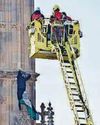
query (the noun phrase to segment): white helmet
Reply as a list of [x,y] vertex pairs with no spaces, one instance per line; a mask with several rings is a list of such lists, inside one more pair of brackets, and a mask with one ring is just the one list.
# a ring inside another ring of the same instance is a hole
[[58,6],[57,4],[53,6],[53,9],[54,11],[58,9],[60,10],[59,4]]
[[38,8],[37,6],[36,11],[41,11],[39,6]]

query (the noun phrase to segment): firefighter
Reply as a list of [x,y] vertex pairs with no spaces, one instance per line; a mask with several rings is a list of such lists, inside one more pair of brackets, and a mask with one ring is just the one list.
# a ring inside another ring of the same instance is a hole
[[[59,5],[54,5],[53,9],[53,13],[50,18],[50,22],[51,24],[55,22],[55,20],[57,24],[58,23],[62,22],[62,16],[63,16],[61,12],[60,13],[60,9]],[[50,35],[51,37],[51,31],[52,33],[52,42],[57,41],[61,42],[62,40],[61,41],[63,34],[62,30],[63,31],[61,28],[62,27],[56,26],[54,26],[51,30],[49,37]],[[49,25],[49,28],[51,28],[51,25]]]
[[53,13],[50,18],[50,22],[52,23],[56,20],[60,21],[62,18],[62,12],[61,14],[59,5],[54,5],[53,9]]
[[[67,32],[68,30],[66,22],[69,21],[73,21],[71,17],[67,16],[68,15],[64,12],[61,12],[60,9],[59,5],[54,5],[53,8],[53,13],[50,17],[50,22],[51,24],[54,23],[55,20],[57,23],[62,23],[64,25],[65,33],[65,41],[68,41],[67,35],[69,34]],[[56,27],[55,29],[57,32],[56,36],[59,36],[58,38],[62,37],[63,32],[61,32],[63,31],[58,28],[60,27]],[[51,35],[51,25],[48,26],[48,32],[49,30],[48,35],[48,39],[50,39]],[[58,32],[58,30],[59,30],[59,31]],[[54,36],[55,38],[55,35]],[[56,38],[57,38],[58,37],[56,37]],[[60,38],[60,40],[61,40],[61,39]]]
[[63,20],[68,21],[72,21],[72,18],[67,15],[66,12],[60,12],[60,8],[59,5],[54,5],[53,10],[53,15],[51,15],[50,19],[51,23],[55,20],[59,20],[59,21]]
[[[65,41],[68,41],[68,22],[72,22],[73,21],[71,17],[67,16],[66,12],[62,12],[62,17],[65,30]],[[73,27],[74,26],[70,25],[72,28],[73,30]]]
[[43,20],[44,18],[44,16],[41,12],[40,7],[37,7],[36,9],[31,16],[31,21],[38,20]]

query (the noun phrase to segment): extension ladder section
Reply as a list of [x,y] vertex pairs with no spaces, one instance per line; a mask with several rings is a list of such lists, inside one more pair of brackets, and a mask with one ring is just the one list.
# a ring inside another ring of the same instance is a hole
[[82,83],[82,82],[79,71],[78,70],[78,65],[76,70],[76,67],[75,60],[74,60],[71,58],[69,53],[68,53],[68,49],[63,48],[63,49],[67,54],[66,56],[68,56],[68,60],[64,60],[62,52],[62,47],[57,43],[56,42],[55,49],[57,56],[58,61],[59,59],[60,64],[63,77],[65,85],[66,90],[69,100],[71,108],[71,109],[73,112],[75,121],[75,125],[94,125],[90,112],[86,96],[83,84]]

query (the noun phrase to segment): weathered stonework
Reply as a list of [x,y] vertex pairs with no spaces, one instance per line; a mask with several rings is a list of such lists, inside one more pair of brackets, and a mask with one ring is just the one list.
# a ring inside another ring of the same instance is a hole
[[[0,72],[0,125],[22,125],[17,123],[19,123],[19,120],[21,112],[20,113],[18,107],[17,92],[17,87],[16,80],[17,72],[2,72],[4,71]],[[35,94],[34,96],[33,92],[36,93],[33,90],[34,87],[35,89],[35,85],[34,82],[36,81],[36,77],[40,74],[34,73],[33,73],[31,78],[27,83],[27,90],[30,96],[31,101],[33,97],[34,100],[35,98]],[[29,123],[29,119],[25,124],[25,123],[25,121],[23,125],[28,125],[32,125],[31,124],[31,121],[30,124],[28,123],[27,123],[28,121]],[[35,106],[35,102],[33,99],[33,103]]]
[[[0,0],[0,125],[16,125],[15,119],[16,119],[15,115],[19,114],[17,98],[17,92],[16,87],[17,89],[16,83],[16,79],[17,71],[21,68],[25,71],[27,71],[31,73],[32,74],[32,78],[27,83],[27,91],[29,91],[30,97],[32,100],[33,104],[35,104],[35,82],[37,74],[35,74],[35,61],[31,59],[29,59],[28,48],[29,43],[28,42],[28,37],[26,29],[27,24],[29,23],[31,14],[34,8],[34,0]],[[32,125],[34,124],[33,122]]]

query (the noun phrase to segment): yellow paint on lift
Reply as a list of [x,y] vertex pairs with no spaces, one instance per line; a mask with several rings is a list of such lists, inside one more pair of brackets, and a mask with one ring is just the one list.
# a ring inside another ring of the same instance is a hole
[[[29,51],[29,57],[35,58],[52,59],[57,59],[56,52],[54,50],[55,47],[52,41],[50,39],[48,42],[47,37],[48,27],[49,21],[45,20],[44,23],[40,22],[36,20],[32,22],[31,22],[29,26],[28,26],[29,42],[30,40]],[[68,42],[69,40],[69,45],[70,43],[74,51],[76,51],[77,55],[73,55],[71,48],[69,46],[70,50],[70,54],[75,57],[79,57],[80,53],[80,41],[79,30],[80,30],[79,26],[79,22],[77,21],[75,22],[70,23],[72,24],[68,23],[67,25],[68,29],[67,33],[68,31],[68,41],[63,40],[65,39],[64,37],[62,42],[65,49],[69,49],[67,48],[68,46]],[[55,23],[51,25],[51,29],[52,28],[55,26],[59,26],[57,27],[61,26],[64,27],[63,23],[62,25],[61,23],[60,25]],[[68,56],[64,55],[64,58],[67,59],[67,57]],[[72,26],[72,30],[71,28]],[[52,32],[51,33],[52,35]]]

